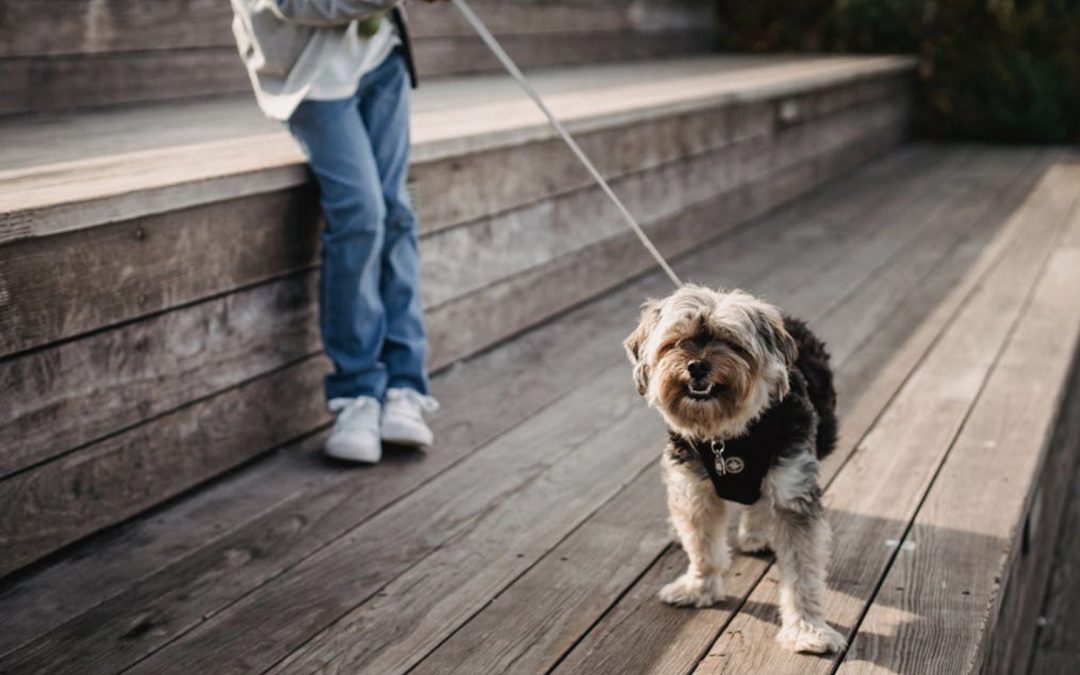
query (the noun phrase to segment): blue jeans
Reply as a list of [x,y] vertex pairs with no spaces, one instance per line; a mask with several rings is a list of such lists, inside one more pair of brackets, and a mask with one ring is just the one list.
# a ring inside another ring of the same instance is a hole
[[320,203],[325,216],[320,287],[320,324],[324,349],[336,368],[325,380],[326,398],[369,396],[382,400],[388,387],[406,387],[427,395],[426,353],[427,345],[421,306],[416,221],[406,190],[410,143],[409,128],[409,80],[403,56],[396,49],[379,67],[363,76],[353,97],[339,101],[303,101],[288,121],[290,131],[303,148],[319,188]]

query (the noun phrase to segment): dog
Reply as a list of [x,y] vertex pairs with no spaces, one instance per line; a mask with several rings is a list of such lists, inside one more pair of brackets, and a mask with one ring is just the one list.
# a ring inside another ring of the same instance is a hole
[[702,607],[713,605],[724,597],[723,576],[732,563],[727,537],[727,513],[730,500],[743,504],[736,540],[741,550],[751,554],[773,549],[780,571],[780,645],[797,652],[828,653],[844,649],[846,639],[823,619],[825,569],[831,546],[831,533],[825,518],[817,479],[821,461],[836,445],[835,391],[826,347],[802,321],[783,315],[778,308],[745,292],[686,285],[665,299],[645,301],[637,327],[623,343],[633,367],[634,385],[649,405],[659,411],[668,426],[668,440],[661,463],[672,527],[689,560],[686,572],[660,590],[659,599],[671,605]]

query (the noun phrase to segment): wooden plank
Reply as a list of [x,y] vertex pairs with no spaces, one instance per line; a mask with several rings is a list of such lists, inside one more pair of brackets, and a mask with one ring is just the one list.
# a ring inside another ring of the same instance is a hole
[[[711,46],[710,34],[706,29],[663,33],[628,32],[556,33],[537,35],[503,35],[499,41],[520,67],[535,68],[572,65],[582,63],[597,63],[673,57],[707,53]],[[420,75],[435,77],[493,71],[502,67],[479,37],[469,35],[420,39],[414,42],[414,55]]]
[[[296,439],[329,421],[322,395],[322,377],[328,368],[321,358],[313,358],[294,369],[274,372],[239,388],[229,390],[44,465],[11,476],[0,482],[0,541],[5,551],[0,575],[6,574],[73,540],[128,517],[238,465],[274,447]],[[287,415],[277,399],[283,389],[291,392]]]
[[[890,539],[901,539],[993,366],[1075,201],[1050,173],[1016,215],[1006,234],[1015,237],[997,264],[961,308],[952,323],[897,394],[831,484],[825,498],[834,531],[833,559],[829,566],[830,587],[826,600],[826,617],[846,630],[856,625],[866,603],[886,571],[893,550],[884,543]],[[700,672],[745,672],[763,668],[769,672],[817,672],[831,669],[832,660],[793,654],[776,648],[771,638],[776,634],[771,611],[752,610],[775,607],[777,592],[775,569],[771,569],[698,666]]]
[[[625,223],[615,207],[604,197],[599,188],[590,187],[493,217],[444,231],[425,240],[420,257],[428,281],[423,291],[425,306],[433,307],[512,275],[625,231]],[[762,136],[647,171],[612,180],[612,186],[639,220],[645,223],[673,216],[685,208],[746,182],[763,177],[803,159],[898,124],[896,106],[888,102],[864,109],[857,108],[809,125],[790,128],[772,137]]]
[[[670,543],[662,485],[652,469],[640,476],[512,584],[410,671],[419,674],[546,672],[554,665],[559,655],[569,650],[633,579]],[[636,536],[626,536],[630,529]]]
[[266,280],[313,265],[318,247],[318,231],[311,189],[303,188],[267,196],[211,205],[64,235],[64,240],[48,239],[29,240],[0,247],[0,264],[6,301],[0,308],[0,356],[131,319],[228,290]]
[[[911,669],[938,672],[971,672],[983,666],[992,640],[1009,640],[1021,629],[999,633],[996,628],[1004,583],[1021,553],[1025,517],[1040,486],[1038,481],[1058,419],[1080,333],[1080,309],[1075,302],[1075,289],[1080,287],[1080,248],[1065,248],[1054,251],[1024,313],[977,402],[923,502],[861,624],[841,670],[855,672],[903,672]],[[1047,534],[1030,532],[1034,546],[1044,546]],[[1080,199],[1080,182],[1072,179],[1072,190]],[[972,483],[993,489],[970,490]],[[992,671],[1000,670],[1002,664],[989,664]],[[1068,448],[1069,458],[1076,456],[1076,448]]]
[[[822,480],[826,485],[866,430],[930,348],[961,305],[1006,245],[999,241],[967,268],[967,276],[952,289],[952,276],[941,283],[936,278],[959,271],[947,263],[935,268],[935,282],[921,285],[912,297],[907,297],[885,324],[873,331],[874,339],[862,343],[853,355],[836,354],[834,368],[849,373],[838,403],[842,422],[839,449],[825,465]],[[643,660],[665,672],[685,672],[693,668],[732,614],[731,606],[699,612],[675,612],[655,601],[655,590],[684,566],[683,555],[677,550],[668,550],[565,659],[559,670],[565,672],[601,672],[632,668]],[[978,152],[957,156],[920,177],[928,186],[916,181],[906,189],[911,191],[911,208],[905,215],[920,223],[927,205],[914,198],[935,183],[949,185],[985,158]],[[737,606],[751,592],[768,567],[765,561],[739,555],[728,578],[728,591]],[[861,305],[871,304],[872,294],[850,298]],[[818,326],[823,333],[830,333],[836,321]],[[881,287],[870,283],[867,291],[881,292]],[[1000,192],[1001,188],[989,184],[986,190]],[[999,166],[1012,160],[998,159]]]
[[[324,480],[283,500],[252,521],[237,523],[231,535],[210,541],[203,549],[84,615],[20,654],[21,663],[30,664],[44,655],[56,669],[54,640],[61,640],[79,668],[100,660],[103,669],[116,669],[148,651],[234,600],[260,579],[272,577],[402,496],[468,455],[494,424],[513,423],[527,402],[534,412],[558,395],[559,388],[590,379],[595,369],[623,363],[618,344],[642,296],[663,292],[666,281],[654,274],[499,349],[457,367],[435,381],[436,392],[449,406],[433,420],[440,437],[439,449],[424,462],[390,466],[388,472],[363,472],[329,484]],[[756,227],[741,230],[683,266],[689,272],[711,269],[717,256],[734,261],[722,270],[736,282],[752,282],[757,275],[774,268],[777,260],[805,253],[815,246],[824,250],[834,245],[831,231],[856,227],[860,220],[847,217],[847,203],[827,198],[838,190],[832,187]],[[877,178],[920,164],[925,152],[916,148],[880,162],[849,184],[870,200],[884,186]],[[529,381],[519,397],[505,398],[501,381]],[[156,618],[157,630],[126,634],[148,613]],[[238,562],[225,553],[254,549],[263,553]],[[295,532],[293,536],[268,543],[265,532]],[[491,411],[481,422],[474,417],[475,409]],[[278,481],[272,466],[264,474],[268,482]],[[30,614],[40,606],[24,595],[31,606],[22,611]],[[809,228],[809,233],[795,236],[796,228]],[[446,377],[460,384],[446,389]],[[117,644],[106,635],[124,636]],[[209,583],[200,593],[191,590]],[[101,649],[110,655],[102,662]]]
[[[1080,623],[1076,619],[1080,614],[1080,548],[1080,538],[1070,535],[1080,530],[1080,494],[1074,489],[1068,493],[1066,508],[1058,531],[1049,583],[1045,588],[1045,604],[1036,615],[1037,641],[1032,650],[1029,672],[1048,675],[1063,675],[1074,672],[1080,665]],[[1072,405],[1067,408],[1069,412],[1060,441],[1072,444],[1080,442],[1080,400],[1074,388]],[[1060,477],[1067,485],[1076,486],[1080,481],[1080,462],[1075,462],[1072,467],[1060,466]],[[1042,528],[1043,537],[1052,538],[1053,529]]]
[[[0,59],[0,115],[37,113],[249,91],[250,83],[233,44],[221,46],[196,47],[173,50],[147,50],[132,52],[58,55],[46,57],[12,57]],[[707,30],[659,34],[613,31],[588,33],[563,33],[506,35],[500,40],[522,67],[548,67],[584,63],[683,55],[706,52],[710,44]],[[471,36],[420,38],[413,43],[415,60],[421,77],[435,77],[496,70],[500,66],[479,38]]]
[[[5,283],[9,296],[21,301],[0,307],[0,327],[8,336],[0,349],[0,356],[128,320],[315,264],[315,223],[302,215],[311,207],[311,193],[303,191],[248,198],[64,235],[63,239],[31,240],[0,247],[0,257],[6,265]],[[856,131],[844,128],[851,118],[824,120],[821,135],[793,128],[779,139],[794,138],[798,145],[779,145],[776,154],[754,153],[748,145],[740,151],[758,155],[756,161],[779,162],[787,154],[807,153]],[[458,258],[453,242],[469,233],[450,231],[446,240],[430,239],[424,247],[425,274],[434,278],[427,293],[449,292],[460,293],[471,288],[440,277],[439,272],[465,268],[447,265]],[[586,213],[570,221],[588,221],[589,211],[604,203],[594,189],[595,198],[567,196],[565,208],[585,209]],[[503,222],[537,211],[555,228],[562,220],[551,221],[552,208],[544,204],[504,216]],[[729,155],[718,169],[738,180],[744,168],[739,155]],[[43,285],[37,271],[45,258],[57,272]],[[501,222],[497,219],[477,225],[481,243],[491,238],[483,234]],[[894,113],[886,106],[862,121],[867,124]],[[620,226],[609,217],[605,231],[595,227],[597,237]],[[201,260],[199,269],[187,262],[193,256]],[[700,198],[695,194],[689,194],[682,206]],[[514,230],[500,226],[498,232],[509,236]],[[488,274],[507,273],[502,268],[494,267]],[[709,189],[711,185],[699,183],[698,192]],[[522,264],[513,258],[506,258],[506,263]],[[251,222],[267,223],[261,227],[252,227]],[[529,252],[519,246],[508,250]],[[130,260],[141,262],[133,270]],[[246,262],[235,266],[236,258]],[[441,300],[429,297],[429,304]]]
[[[313,461],[324,437],[317,434],[269,456],[247,470],[232,473],[192,494],[179,499],[168,507],[117,526],[90,539],[75,544],[62,556],[56,556],[23,573],[7,577],[0,582],[0,604],[4,629],[0,636],[0,658],[34,638],[44,634],[140,580],[150,573],[220,539],[239,522],[247,522],[265,512],[267,506],[289,498],[303,488],[309,489],[341,474],[329,472],[321,462]],[[279,469],[269,481],[265,468],[271,466]]]
[[[433,358],[438,362],[449,361],[469,353],[478,345],[493,343],[527,328],[541,319],[600,292],[630,275],[649,269],[653,263],[631,233],[623,233],[473,293],[431,309],[429,329]],[[794,164],[777,172],[686,208],[674,216],[646,228],[667,255],[689,250],[709,237],[777,206],[896,142],[887,129],[868,138]]]
[[4,20],[0,25],[0,57],[72,54],[189,48],[230,45],[233,41],[231,30],[232,11],[230,5],[216,0],[156,0],[150,3],[127,0],[5,0]]
[[[428,599],[467,595],[464,587],[440,583],[453,581],[452,574],[422,574],[429,567],[462,573],[482,567],[490,575],[513,576],[634,477],[655,456],[652,444],[639,440],[659,431],[655,417],[642,413],[621,369],[610,369],[444,473],[437,480],[406,497],[250,595],[210,618],[167,647],[135,665],[133,672],[169,673],[184,663],[199,669],[203,663],[220,672],[269,667],[326,626],[370,598],[376,600],[373,611],[387,611],[399,616],[412,612],[406,605],[387,604],[379,599],[395,594],[407,578],[417,585],[438,584],[439,592]],[[435,613],[415,617],[417,625],[436,619]],[[367,638],[361,642],[374,649],[385,642]],[[446,602],[442,607],[452,611],[457,602]],[[592,402],[606,401],[601,411]],[[243,631],[227,629],[243,625]]]
[[1060,540],[1048,535],[1058,534],[1065,515],[1077,457],[1077,450],[1080,446],[1080,399],[1075,395],[1077,379],[1074,368],[1070,398],[1061,411],[1061,422],[1056,429],[1048,457],[1036,479],[1038,487],[1027,513],[1019,545],[1020,555],[1002,582],[1003,594],[1000,602],[995,632],[988,649],[984,651],[983,672],[992,673],[1025,672],[1031,664],[1038,632],[1047,620],[1042,617],[1042,599],[1048,591],[1055,549]]
[[[493,148],[484,152],[415,164],[410,171],[411,182],[419,194],[415,207],[425,231],[429,232],[506,211],[555,195],[590,186],[593,182],[586,170],[560,140],[551,139],[520,146]],[[743,106],[732,106],[632,123],[577,136],[576,140],[604,176],[609,179],[659,167],[671,162],[729,146],[733,143],[770,132],[772,128],[771,106],[765,102]]]
[[251,86],[235,47],[210,47],[170,52],[149,51],[129,54],[74,55],[43,58],[17,57],[0,59],[0,115],[38,113],[84,107],[118,105],[153,100],[164,100],[244,91]]
[[[249,92],[228,96],[100,110],[0,119],[0,170],[24,169],[94,157],[263,135],[276,132],[284,135],[279,123],[263,118]],[[544,96],[555,96],[571,90],[621,86],[644,80],[667,80],[709,70],[713,63],[722,64],[722,71],[729,74],[779,63],[783,57],[727,56],[623,64],[609,64],[545,70],[529,74],[534,85]],[[411,106],[418,119],[428,113],[500,99],[515,100],[522,95],[503,74],[427,81],[411,95]],[[794,97],[807,115],[824,116],[840,109],[883,98],[903,98],[910,85],[907,76],[890,75],[857,83],[819,89]],[[712,125],[677,127],[671,133],[714,134],[723,131],[722,120]],[[616,142],[602,147],[608,152],[592,153],[596,161],[604,161],[611,152],[622,154],[636,148]],[[739,124],[772,127],[773,114],[750,114]],[[680,154],[683,141],[671,139],[671,146],[661,145],[657,150]],[[708,114],[718,107],[745,110],[748,106],[732,104],[695,111],[697,115]],[[638,120],[639,124],[662,121],[665,115],[648,120]],[[760,101],[749,107],[769,105]],[[694,119],[694,111],[684,115]]]
[[[46,235],[272,190],[279,190],[306,182],[300,154],[286,134],[279,133],[148,150],[0,173],[0,242]],[[560,71],[537,81],[543,91],[547,82],[555,91],[546,97],[554,112],[577,134],[684,113],[722,107],[740,101],[755,102],[884,77],[906,72],[909,63],[901,59],[816,59],[787,62],[720,58],[643,64],[639,72],[620,66]],[[554,138],[543,116],[506,81],[485,77],[476,88],[465,81],[438,93],[449,100],[430,110],[415,111],[413,161],[419,163]],[[594,82],[596,77],[614,81],[607,86]],[[642,82],[650,73],[656,78]],[[54,188],[62,183],[62,194]]]
[[0,477],[25,468],[192,402],[319,352],[315,274],[306,273],[104,332],[0,362],[0,388],[7,393],[9,404],[0,410]]
[[[151,3],[127,0],[6,0],[5,23],[0,24],[0,57],[165,50],[234,45],[230,27],[233,14],[229,5],[215,0],[161,0]],[[686,4],[668,8],[650,8],[649,22],[640,21],[625,7],[576,5],[572,4],[498,3],[487,0],[470,2],[495,34],[590,32],[647,29],[659,22],[661,28],[698,28],[711,17],[703,3],[696,8]],[[463,35],[472,35],[471,29],[454,8],[435,5],[410,11],[410,31],[414,39]]]

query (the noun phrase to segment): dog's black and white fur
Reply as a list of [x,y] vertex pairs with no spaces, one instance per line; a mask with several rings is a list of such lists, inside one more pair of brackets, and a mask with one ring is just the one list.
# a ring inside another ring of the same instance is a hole
[[661,462],[672,526],[690,561],[686,573],[660,590],[660,598],[669,604],[702,607],[714,604],[724,597],[722,574],[730,567],[726,512],[728,500],[745,503],[736,540],[746,553],[774,549],[780,573],[781,644],[794,651],[824,653],[842,649],[846,640],[823,619],[825,569],[831,540],[817,483],[819,460],[832,450],[836,441],[835,395],[827,350],[801,321],[783,316],[777,308],[742,291],[719,291],[689,284],[665,299],[645,302],[639,325],[624,343],[634,367],[634,380],[640,394],[665,417],[670,437]]

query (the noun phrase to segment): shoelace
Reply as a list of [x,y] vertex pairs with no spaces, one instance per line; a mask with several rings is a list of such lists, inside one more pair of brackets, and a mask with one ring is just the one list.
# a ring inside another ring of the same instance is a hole
[[413,405],[422,412],[429,413],[433,413],[437,411],[440,406],[437,400],[433,397],[421,394],[415,390],[409,389],[395,390],[388,393],[388,401],[397,400],[405,401]]

